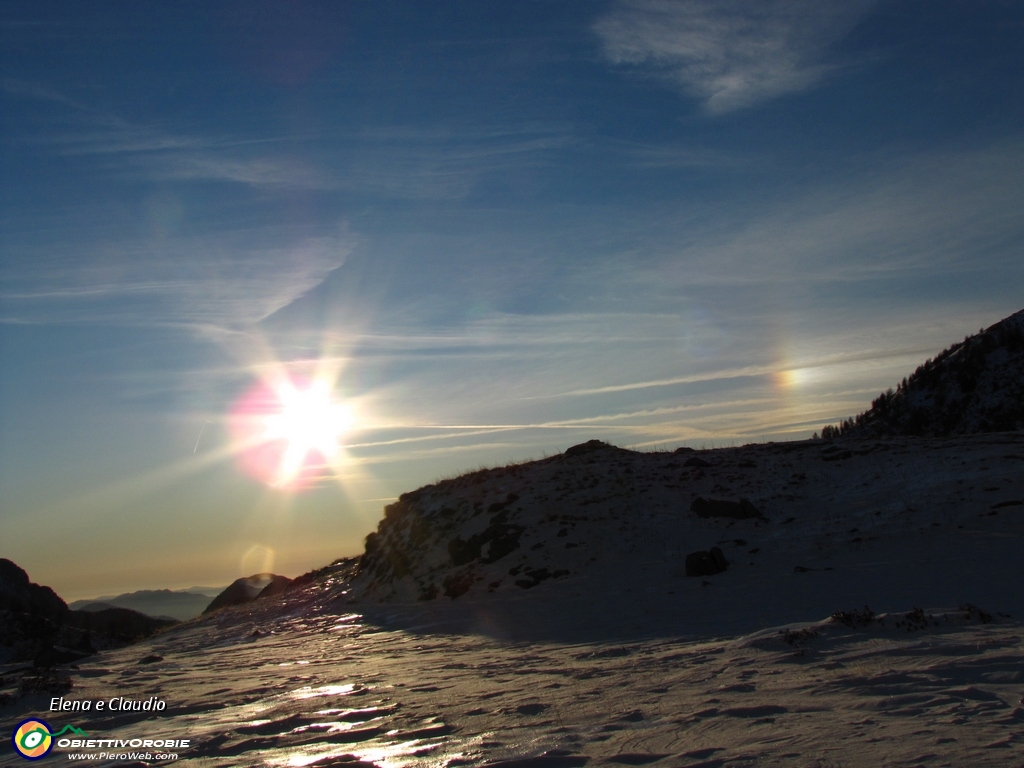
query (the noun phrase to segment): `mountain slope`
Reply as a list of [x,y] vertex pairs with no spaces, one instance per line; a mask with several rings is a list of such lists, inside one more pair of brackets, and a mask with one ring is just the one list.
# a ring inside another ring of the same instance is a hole
[[893,435],[923,435],[934,436],[1024,430],[1024,309],[948,348],[932,360],[928,360],[894,389],[881,394],[867,411],[836,426],[828,426],[823,430],[822,437],[848,436],[873,437]]
[[909,438],[812,440],[671,453],[641,453],[593,442],[536,462],[477,472],[405,494],[387,509],[377,531],[368,536],[351,597],[361,601],[426,601],[481,597],[519,596],[534,588],[549,595],[559,585],[591,595],[685,589],[691,559],[707,563],[717,546],[728,572],[710,571],[694,581],[779,578],[795,572],[851,569],[850,579],[862,559],[897,558],[891,562],[910,564],[934,537],[952,532],[955,547],[960,528],[984,537],[1000,526],[1018,526],[1024,504],[1024,433],[947,438]]
[[221,608],[248,603],[260,598],[281,594],[291,581],[288,577],[267,573],[262,573],[238,579],[226,588],[209,603],[201,613],[206,614]]

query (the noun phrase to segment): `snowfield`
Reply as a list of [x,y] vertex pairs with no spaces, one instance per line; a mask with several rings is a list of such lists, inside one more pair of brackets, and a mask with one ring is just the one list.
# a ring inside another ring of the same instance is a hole
[[[548,767],[595,765],[714,766],[1024,766],[1024,433],[959,437],[820,440],[669,453],[639,453],[593,443],[538,462],[474,473],[406,494],[381,523],[362,564],[344,560],[284,595],[214,612],[129,648],[105,652],[63,672],[74,687],[57,693],[61,679],[40,679],[39,691],[15,695],[1,711],[11,726],[36,714],[58,729],[69,723],[103,739],[191,739],[178,762],[210,766],[495,765]],[[161,713],[47,713],[48,700],[58,694],[70,699],[161,698],[168,706]],[[687,554],[720,548],[729,567],[720,573],[686,577]],[[2,765],[24,764],[7,750]],[[48,760],[68,760],[57,748]]]

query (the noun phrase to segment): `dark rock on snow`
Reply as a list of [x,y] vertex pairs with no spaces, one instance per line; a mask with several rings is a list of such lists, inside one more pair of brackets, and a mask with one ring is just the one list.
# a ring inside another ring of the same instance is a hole
[[694,577],[714,575],[723,572],[728,569],[729,563],[720,547],[712,547],[710,551],[699,551],[688,554],[685,561],[685,576]]
[[508,513],[501,511],[493,517],[488,527],[481,532],[472,535],[466,540],[456,537],[449,542],[448,549],[453,565],[460,566],[479,558],[484,563],[492,563],[520,547],[519,541],[524,529],[520,526],[506,523]]

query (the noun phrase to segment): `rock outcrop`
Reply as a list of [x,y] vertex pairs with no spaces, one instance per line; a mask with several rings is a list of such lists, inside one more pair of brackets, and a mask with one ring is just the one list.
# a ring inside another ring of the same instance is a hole
[[707,551],[699,551],[688,554],[685,561],[685,576],[690,577],[710,576],[726,571],[729,566],[729,562],[726,558],[722,549],[716,546]]
[[27,572],[8,559],[0,558],[0,610],[34,615],[58,624],[62,623],[70,610],[67,605],[51,588],[32,583],[29,578]]
[[[529,463],[474,472],[407,493],[388,506],[377,530],[367,536],[352,594],[353,599],[422,601],[485,593],[543,589],[549,581],[560,581],[591,570],[603,558],[610,558],[627,571],[659,559],[671,569],[669,550],[690,545],[695,531],[736,527],[744,532],[769,522],[750,499],[731,501],[701,497],[718,486],[707,474],[713,465],[693,452],[646,454],[591,440],[557,455]],[[679,503],[697,511],[680,528]],[[724,457],[714,467],[732,472],[732,461]]]
[[287,577],[270,573],[261,573],[247,577],[239,578],[213,599],[202,613],[206,614],[224,607],[246,604],[262,597],[267,597],[283,593],[292,580]]
[[112,607],[94,611],[72,611],[51,588],[32,583],[26,572],[10,560],[0,558],[0,661],[33,661],[36,666],[50,666],[71,662],[103,649],[124,646],[177,623],[172,619],[157,619],[129,609]]

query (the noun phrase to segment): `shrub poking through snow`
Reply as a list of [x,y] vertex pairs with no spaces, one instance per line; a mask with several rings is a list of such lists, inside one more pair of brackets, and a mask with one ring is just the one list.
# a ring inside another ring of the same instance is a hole
[[862,610],[840,611],[834,612],[830,617],[830,621],[852,628],[861,627],[865,627],[877,621],[876,615],[866,604]]

